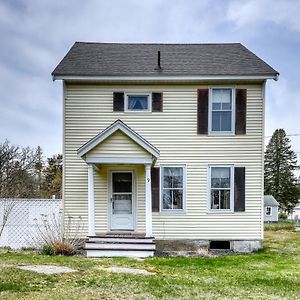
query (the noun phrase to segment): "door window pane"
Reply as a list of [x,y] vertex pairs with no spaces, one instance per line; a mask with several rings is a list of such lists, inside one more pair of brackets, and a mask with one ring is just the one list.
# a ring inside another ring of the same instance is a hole
[[130,194],[121,195],[116,194],[114,195],[113,196],[113,214],[132,214],[132,195]]
[[122,172],[124,173],[112,173],[113,179],[113,192],[116,193],[121,193],[126,192],[131,193],[132,191],[132,174],[127,172]]

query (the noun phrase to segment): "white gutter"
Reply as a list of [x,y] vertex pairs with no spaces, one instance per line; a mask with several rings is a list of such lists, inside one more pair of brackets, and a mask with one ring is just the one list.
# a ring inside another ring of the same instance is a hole
[[209,76],[211,75],[203,76],[87,76],[65,75],[56,75],[58,76],[53,75],[53,81],[57,80],[78,81],[106,81],[111,82],[134,81],[177,81],[192,81],[215,80],[265,80],[269,79],[278,80],[279,74],[274,75],[241,75],[237,76],[233,75],[223,75]]

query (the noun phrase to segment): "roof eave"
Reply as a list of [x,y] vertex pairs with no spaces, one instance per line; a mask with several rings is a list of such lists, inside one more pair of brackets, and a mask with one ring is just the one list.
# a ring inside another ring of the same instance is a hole
[[53,81],[57,80],[74,81],[89,81],[112,82],[117,82],[132,81],[137,82],[135,81],[150,82],[156,81],[162,82],[160,81],[183,82],[194,82],[206,80],[263,80],[272,79],[276,81],[279,79],[279,73],[273,73],[275,74],[252,75],[214,75],[192,76],[162,76],[164,75],[156,76],[95,76],[73,75],[58,75],[52,74]]

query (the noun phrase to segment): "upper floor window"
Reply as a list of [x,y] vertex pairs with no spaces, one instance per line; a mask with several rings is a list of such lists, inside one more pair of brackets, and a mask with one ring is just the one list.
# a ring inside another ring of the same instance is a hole
[[210,98],[209,105],[210,111],[209,120],[209,129],[210,133],[234,133],[234,100],[233,102],[234,94],[234,89],[230,88],[211,88],[210,91]]
[[162,210],[184,210],[185,192],[185,168],[180,166],[161,166],[161,188]]
[[268,206],[266,208],[266,213],[265,211],[266,216],[271,216],[272,214],[272,207]]
[[147,112],[151,111],[151,99],[150,94],[126,94],[125,101],[125,111],[140,112]]
[[209,203],[210,210],[233,210],[233,166],[214,166],[209,168],[209,195],[210,205]]

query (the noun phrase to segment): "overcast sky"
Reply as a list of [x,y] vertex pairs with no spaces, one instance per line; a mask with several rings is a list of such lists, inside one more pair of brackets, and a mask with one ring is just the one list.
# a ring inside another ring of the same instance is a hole
[[[61,82],[52,82],[51,72],[75,41],[122,42],[207,43],[230,42],[240,42],[280,72],[279,82],[269,81],[267,87],[266,124],[266,135],[271,135],[276,128],[284,128],[288,134],[300,134],[300,85],[300,0],[274,0],[215,1],[196,0],[192,1],[134,0],[87,0],[83,1],[4,0],[0,1],[0,34],[1,38],[0,57],[0,141],[7,139],[14,144],[35,147],[40,144],[46,156],[62,152],[62,93]],[[300,137],[291,137],[294,151],[300,152]]]

